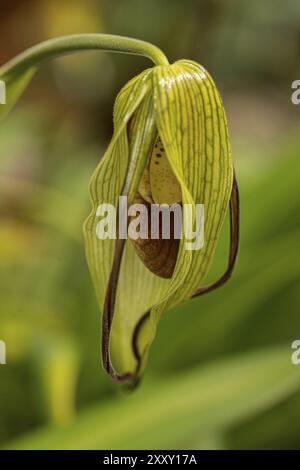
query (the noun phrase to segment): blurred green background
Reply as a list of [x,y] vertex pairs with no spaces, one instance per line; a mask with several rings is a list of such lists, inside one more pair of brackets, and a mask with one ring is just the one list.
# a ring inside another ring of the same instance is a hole
[[[300,267],[299,237],[300,233],[300,107],[291,103],[291,82],[300,78],[300,5],[298,0],[255,0],[248,2],[233,0],[150,0],[11,0],[1,2],[0,29],[0,64],[32,44],[54,36],[84,32],[101,32],[127,35],[150,41],[162,48],[171,61],[181,58],[189,58],[200,62],[211,72],[221,92],[227,109],[235,162],[241,193],[241,247],[237,268],[230,283],[219,290],[166,313],[158,329],[145,379],[136,393],[129,394],[119,390],[103,372],[100,362],[100,318],[85,259],[81,226],[90,209],[88,181],[111,136],[113,103],[117,92],[126,81],[151,64],[143,58],[93,52],[60,59],[42,68],[16,107],[0,126],[0,338],[7,344],[7,365],[0,367],[0,447],[18,449],[60,448],[115,449],[246,449],[251,448],[300,449],[300,366],[291,365],[291,342],[300,338],[299,289]],[[223,270],[227,260],[228,226],[226,222],[210,278],[215,279]]]

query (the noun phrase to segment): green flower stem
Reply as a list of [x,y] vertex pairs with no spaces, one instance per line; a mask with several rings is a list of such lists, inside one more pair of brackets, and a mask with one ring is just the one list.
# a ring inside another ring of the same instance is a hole
[[30,68],[35,67],[46,61],[65,55],[85,50],[98,50],[146,56],[157,65],[168,65],[169,62],[163,52],[155,46],[147,42],[131,38],[120,36],[104,34],[79,34],[56,38],[41,43],[29,49],[17,56],[0,68],[0,74],[1,78],[7,78],[12,74],[18,74],[23,72]]

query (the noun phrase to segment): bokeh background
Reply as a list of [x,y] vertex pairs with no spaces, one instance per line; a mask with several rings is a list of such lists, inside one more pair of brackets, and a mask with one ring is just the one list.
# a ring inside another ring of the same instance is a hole
[[[139,390],[132,394],[119,390],[102,371],[100,360],[100,318],[85,259],[81,226],[90,209],[88,189],[89,178],[112,134],[112,109],[116,93],[126,81],[150,64],[147,59],[96,52],[67,57],[43,66],[17,105],[0,126],[0,338],[7,343],[7,365],[0,367],[0,444],[1,448],[178,449],[300,448],[300,366],[291,365],[291,343],[300,337],[300,255],[299,246],[300,224],[300,107],[291,103],[291,82],[300,78],[300,5],[298,0],[254,0],[248,3],[237,0],[171,0],[1,0],[0,31],[0,64],[31,45],[54,36],[86,32],[98,32],[128,35],[150,41],[162,48],[170,59],[191,58],[203,64],[212,74],[221,92],[227,109],[235,162],[241,193],[241,247],[237,268],[230,283],[219,290],[166,313],[159,326],[157,337],[152,348],[146,376]],[[226,264],[228,239],[226,222],[209,280],[215,279]]]

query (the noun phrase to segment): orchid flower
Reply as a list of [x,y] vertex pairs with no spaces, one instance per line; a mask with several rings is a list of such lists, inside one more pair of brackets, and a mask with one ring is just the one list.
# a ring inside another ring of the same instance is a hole
[[[0,109],[0,113],[8,109],[19,96],[42,61],[80,50],[98,49],[144,55],[153,60],[155,66],[145,70],[126,84],[117,96],[114,109],[114,134],[92,177],[90,187],[92,210],[84,225],[85,244],[88,263],[102,317],[102,360],[104,368],[115,381],[132,385],[138,382],[144,371],[150,346],[155,336],[157,325],[164,312],[189,299],[209,292],[225,283],[231,275],[237,256],[239,237],[239,198],[224,107],[214,81],[202,66],[192,60],[180,60],[170,65],[164,54],[153,45],[133,39],[106,35],[78,35],[48,41],[28,50],[0,68],[0,79],[6,84],[8,95],[7,106]],[[196,227],[196,206],[201,203],[204,207],[204,242],[202,248],[194,250],[186,249],[187,236],[183,231],[180,239],[171,234],[169,238],[129,239],[120,235],[120,216],[115,219],[116,236],[99,238],[97,231],[99,220],[98,208],[103,204],[117,206],[127,228],[133,219],[120,208],[120,197],[126,197],[128,205],[139,203],[149,208],[153,205],[191,206],[190,218],[191,226]],[[228,266],[221,278],[211,285],[202,286],[215,253],[221,228],[228,209],[230,213],[230,244]]]

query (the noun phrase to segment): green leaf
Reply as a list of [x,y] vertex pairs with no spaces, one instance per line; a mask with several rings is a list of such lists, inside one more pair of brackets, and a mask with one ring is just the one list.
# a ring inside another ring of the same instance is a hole
[[43,415],[50,421],[57,425],[64,425],[68,422],[72,421],[75,413],[75,397],[79,365],[79,357],[77,344],[70,338],[64,337],[63,339],[49,335],[44,335],[40,342],[36,342],[34,353],[32,360],[36,377],[36,386]]
[[182,442],[192,442],[193,449],[208,436],[220,435],[233,425],[281,402],[300,389],[300,379],[298,369],[290,363],[290,349],[289,344],[255,352],[251,352],[232,359],[221,360],[166,380],[160,380],[140,388],[135,395],[126,396],[94,407],[81,413],[74,422],[63,429],[41,429],[8,445],[10,449],[125,449],[140,448],[145,449],[185,448]]

